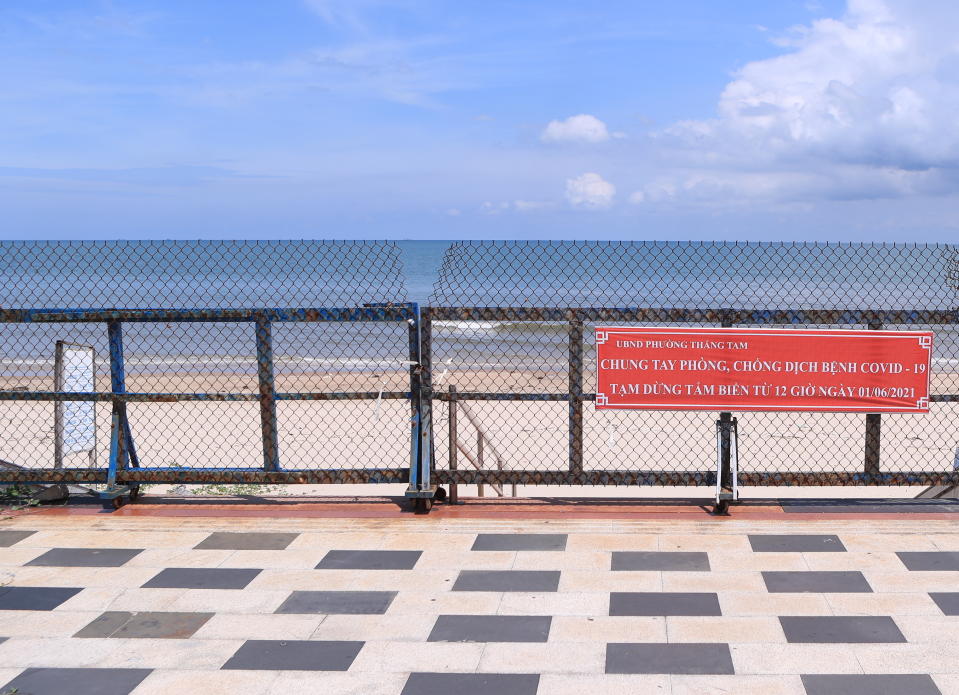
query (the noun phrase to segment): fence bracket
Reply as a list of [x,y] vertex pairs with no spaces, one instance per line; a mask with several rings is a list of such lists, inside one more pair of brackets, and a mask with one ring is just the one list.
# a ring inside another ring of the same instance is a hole
[[738,420],[729,413],[724,411],[716,422],[717,459],[716,484],[714,515],[728,515],[730,504],[738,501]]

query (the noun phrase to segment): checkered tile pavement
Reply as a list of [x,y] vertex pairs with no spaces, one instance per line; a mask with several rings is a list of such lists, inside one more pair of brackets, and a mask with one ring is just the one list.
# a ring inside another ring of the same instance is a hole
[[179,692],[275,694],[352,693],[395,695],[561,695],[567,693],[762,693],[766,695],[959,695],[959,526],[947,521],[795,521],[781,522],[603,521],[274,520],[27,518],[6,520],[0,534],[0,695],[140,695]]

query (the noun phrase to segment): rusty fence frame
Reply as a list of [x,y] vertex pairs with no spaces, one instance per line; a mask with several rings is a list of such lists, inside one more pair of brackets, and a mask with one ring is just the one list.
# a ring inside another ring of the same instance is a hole
[[[432,400],[449,402],[453,428],[457,401],[551,401],[568,403],[568,470],[479,470],[457,466],[456,446],[449,445],[449,466],[445,469],[432,468],[431,477],[438,484],[514,484],[716,486],[718,472],[723,489],[733,485],[730,461],[731,413],[719,413],[721,439],[720,450],[721,466],[704,460],[702,470],[686,471],[640,470],[583,470],[583,403],[595,400],[595,394],[583,391],[584,323],[589,322],[625,322],[663,324],[684,323],[713,323],[726,328],[736,325],[864,325],[871,329],[910,324],[940,325],[959,324],[959,310],[889,310],[789,309],[761,310],[726,308],[704,309],[673,308],[437,307],[424,308],[423,321],[424,345],[432,345],[432,321],[533,322],[566,322],[569,328],[568,391],[561,393],[451,391],[434,391],[428,367],[424,375],[425,391]],[[808,486],[959,485],[959,471],[881,471],[881,414],[869,414],[865,415],[863,468],[861,472],[782,471],[778,472],[736,471],[738,486]],[[959,402],[959,394],[942,394],[930,396],[930,402]]]
[[[111,385],[110,392],[84,392],[0,390],[0,401],[81,401],[108,402],[112,404],[109,463],[105,468],[0,469],[0,484],[37,483],[103,483],[107,488],[99,492],[105,506],[120,506],[124,495],[136,498],[140,483],[262,483],[266,484],[409,483],[407,494],[418,508],[427,504],[436,489],[428,485],[431,453],[430,402],[422,397],[422,375],[421,310],[417,303],[398,304],[370,304],[359,307],[335,308],[267,308],[245,309],[202,308],[156,309],[44,309],[0,310],[0,323],[106,323],[108,333]],[[406,391],[318,392],[277,392],[274,385],[272,324],[284,322],[395,322],[408,324],[410,390]],[[255,324],[258,393],[177,393],[127,392],[125,382],[123,323],[250,322]],[[381,399],[410,401],[410,468],[283,469],[278,443],[276,405],[277,401],[374,400]],[[262,468],[178,468],[141,465],[127,416],[127,404],[138,402],[170,403],[190,401],[259,401],[263,462]]]

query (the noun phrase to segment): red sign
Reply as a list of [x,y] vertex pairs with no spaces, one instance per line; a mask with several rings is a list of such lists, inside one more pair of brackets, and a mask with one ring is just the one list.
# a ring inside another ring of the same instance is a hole
[[928,413],[929,380],[933,333],[928,331],[818,330],[734,328],[683,328],[597,327],[596,332],[597,374],[596,409],[767,411],[896,412]]

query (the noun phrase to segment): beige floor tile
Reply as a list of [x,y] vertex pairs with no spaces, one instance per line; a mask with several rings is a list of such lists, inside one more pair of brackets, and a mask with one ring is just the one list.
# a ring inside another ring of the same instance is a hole
[[626,551],[655,550],[659,549],[659,536],[655,534],[629,533],[609,533],[605,534],[585,533],[573,533],[568,536],[566,551]]
[[427,592],[449,590],[459,573],[455,568],[445,569],[379,570],[317,570],[313,569],[301,570],[264,570],[248,585],[247,589],[266,590],[370,590]]
[[569,642],[570,643],[549,642],[536,644],[524,643],[488,643],[476,671],[490,673],[587,673],[600,674],[604,672],[606,644],[599,643]]
[[953,673],[948,674],[933,674],[932,677],[935,683],[938,687],[943,695],[959,695],[959,674]]
[[735,673],[743,675],[754,674],[766,674],[863,673],[862,669],[854,651],[848,645],[834,644],[730,644]]
[[[401,692],[408,677],[406,673],[354,673],[303,671],[286,671],[279,674],[268,691],[269,695],[317,695],[318,693],[330,695],[396,695]],[[238,695],[243,691],[235,691]]]
[[552,618],[549,636],[549,642],[596,642],[604,644],[610,642],[666,642],[666,619],[662,617],[630,616],[598,616],[556,616]]
[[802,554],[810,570],[824,571],[863,570],[868,569],[882,571],[901,571],[905,569],[902,563],[894,553],[876,551],[872,552],[851,552],[841,553],[837,552],[809,553]]
[[657,674],[647,675],[623,675],[617,674],[599,675],[556,674],[546,673],[541,675],[537,695],[670,695],[669,676]]
[[266,695],[277,678],[277,673],[268,671],[174,670],[160,669],[154,671],[133,691],[133,695],[170,695],[176,693],[201,693],[205,695]]
[[124,567],[109,568],[93,567],[37,567],[16,568],[15,578],[12,584],[22,586],[72,587],[104,587],[108,588],[139,587],[157,574],[157,568],[139,567],[130,568]]
[[55,547],[104,548],[139,548],[144,549],[177,547],[189,549],[196,545],[209,535],[208,531],[94,530],[85,529],[73,531],[41,531],[30,537],[31,545],[51,548]]
[[74,641],[82,643],[91,642],[109,642],[111,648],[106,652],[101,652],[98,659],[91,664],[96,667],[113,668],[157,668],[182,670],[217,670],[243,645],[243,640],[216,640],[210,639],[201,641],[170,639],[122,639],[114,638],[106,640],[79,639]]
[[563,615],[596,616],[609,615],[609,593],[553,593],[529,594],[509,592],[504,593],[498,611],[499,615],[542,615],[559,616]]
[[573,570],[590,571],[609,570],[611,565],[611,553],[607,551],[568,551],[562,552],[543,552],[523,551],[517,552],[513,569],[522,570]]
[[822,594],[765,594],[746,592],[719,592],[719,599],[723,616],[747,616],[816,615],[833,615],[832,609]]
[[326,616],[320,615],[263,614],[224,614],[220,613],[213,616],[194,634],[193,639],[253,639],[302,640],[309,639]]
[[5,610],[0,612],[0,635],[11,638],[18,637],[45,637],[49,638],[70,637],[98,617],[101,613],[97,611],[73,611],[57,610],[53,611]]
[[862,572],[875,592],[906,592],[910,593],[936,591],[954,591],[959,590],[959,576],[956,572],[942,571],[909,571],[904,568],[898,572],[889,572],[866,569]]
[[884,615],[907,616],[934,616],[941,615],[939,608],[926,593],[892,593],[848,594],[824,594],[835,615]]
[[366,642],[350,668],[351,673],[376,672],[407,673],[416,671],[439,672],[474,672],[479,663],[485,644],[479,643],[416,643],[397,641],[375,641]]
[[930,539],[938,550],[947,551],[959,551],[959,534],[936,534],[930,535]]
[[[945,643],[959,645],[959,619],[955,616],[943,616],[937,606],[933,606],[937,613],[925,615],[908,615],[898,612],[892,613],[896,623],[910,644],[936,645]],[[955,670],[959,671],[959,661],[957,661]]]
[[493,551],[474,552],[467,550],[456,550],[448,552],[430,551],[423,554],[416,565],[416,570],[420,571],[441,569],[446,570],[460,570],[483,569],[505,570],[513,568],[517,553]]
[[488,615],[497,614],[503,594],[495,592],[445,592],[400,592],[394,600],[388,610],[388,615],[427,615],[450,614],[479,614]]
[[[112,600],[108,605],[101,610],[122,611],[156,611],[171,610],[170,606],[188,591],[187,589],[173,588],[131,588],[123,591]],[[62,605],[61,608],[72,607],[76,601],[92,590],[87,590]]]
[[802,571],[808,569],[808,565],[802,553],[765,553],[717,551],[710,553],[710,565],[713,571],[760,571],[764,570],[783,571]]
[[363,641],[371,639],[386,641],[414,641],[425,642],[429,635],[437,617],[431,614],[419,615],[387,615],[328,615],[318,626],[312,635],[312,639],[335,640],[358,640]]
[[54,612],[65,611],[103,611],[125,592],[122,588],[109,588],[100,587],[85,589],[60,605]]
[[738,551],[744,554],[751,553],[751,548],[746,534],[715,534],[703,533],[698,535],[680,534],[660,536],[659,549],[665,551],[713,551],[725,553],[733,553]]
[[936,546],[930,536],[923,533],[840,533],[840,538],[848,552],[864,552],[873,551],[886,552],[936,550]]
[[[287,546],[287,550],[300,550],[304,549],[319,550],[342,549],[354,550],[371,549],[378,549],[383,548],[384,534],[372,533],[364,531],[346,532],[303,532]],[[343,520],[344,526],[350,521]]]
[[604,592],[639,591],[662,591],[662,572],[656,571],[608,571],[608,566],[591,571],[587,570],[566,570],[562,572],[559,585],[559,592]]
[[177,547],[173,548],[152,548],[144,550],[129,561],[125,567],[150,567],[155,568],[178,567],[186,567],[215,568],[220,566],[235,552],[230,550],[217,550],[207,549],[195,550]]
[[24,565],[26,563],[47,552],[47,548],[27,547],[0,548],[0,567],[16,567]]
[[275,569],[290,569],[311,570],[315,568],[327,551],[303,549],[295,552],[289,552],[289,550],[247,550],[225,551],[231,553],[217,566],[236,568],[248,568],[253,567]]
[[672,592],[716,592],[720,591],[747,592],[760,592],[765,593],[766,589],[762,576],[759,572],[725,572],[719,571],[701,572],[670,571],[662,573],[663,591]]
[[352,582],[348,581],[348,573],[337,571],[333,572],[325,571],[321,573],[317,570],[311,569],[265,569],[256,576],[247,586],[247,590],[283,590],[287,591],[302,590],[345,590],[353,586]]
[[851,645],[865,673],[956,673],[959,662],[959,644],[940,641],[936,643],[910,644],[869,644]]
[[36,637],[30,638],[11,639],[0,644],[0,667],[6,668],[49,667],[78,668],[92,666],[102,659],[118,646],[118,642],[105,639],[73,639],[65,637]]
[[728,617],[670,616],[665,619],[669,642],[695,642],[778,643],[785,643],[785,637],[780,623],[777,617],[765,616],[743,617]]
[[248,588],[243,590],[194,589],[188,589],[169,606],[170,611],[199,611],[223,613],[272,613],[289,596],[289,592],[281,591],[256,591]]
[[383,549],[422,550],[426,553],[468,552],[476,539],[476,533],[460,533],[444,530],[432,532],[387,533],[382,535],[382,545]]
[[799,675],[785,676],[727,675],[694,676],[685,675],[670,675],[671,695],[727,695],[733,693],[737,695],[806,695]]

